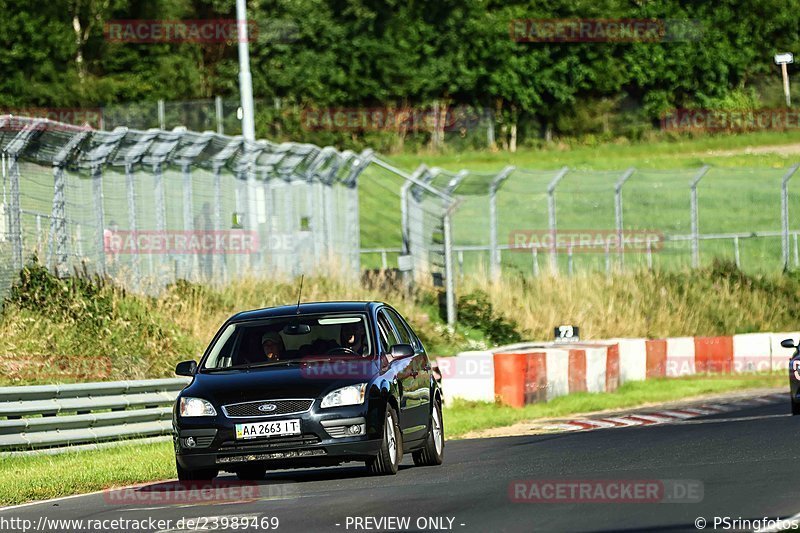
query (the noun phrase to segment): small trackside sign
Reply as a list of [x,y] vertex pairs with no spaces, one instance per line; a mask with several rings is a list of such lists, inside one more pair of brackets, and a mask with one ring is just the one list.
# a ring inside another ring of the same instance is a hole
[[775,54],[774,59],[775,64],[781,65],[782,64],[789,64],[793,63],[793,53],[778,53],[780,54]]
[[565,343],[570,342],[577,342],[580,340],[579,333],[579,327],[571,325],[562,325],[554,328],[555,342],[561,342]]

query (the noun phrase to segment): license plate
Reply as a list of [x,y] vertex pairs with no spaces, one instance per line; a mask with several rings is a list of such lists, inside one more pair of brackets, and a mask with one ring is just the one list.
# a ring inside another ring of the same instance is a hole
[[301,432],[299,419],[286,420],[240,424],[235,424],[236,439],[251,439],[261,437],[295,435],[299,435]]

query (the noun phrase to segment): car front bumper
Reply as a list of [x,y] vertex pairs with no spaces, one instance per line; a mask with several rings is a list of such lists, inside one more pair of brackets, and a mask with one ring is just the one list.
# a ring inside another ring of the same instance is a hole
[[[358,460],[366,460],[377,455],[381,446],[383,431],[383,412],[377,402],[364,405],[322,409],[317,408],[315,403],[311,410],[304,413],[275,417],[243,418],[229,418],[220,413],[216,417],[188,418],[175,417],[174,422],[174,443],[177,463],[183,468],[191,470],[214,468],[221,470],[232,471],[247,465],[257,464],[273,469],[326,465]],[[300,419],[301,435],[265,437],[243,440],[235,439],[235,424],[274,421],[285,419]],[[359,435],[350,436],[348,429],[354,426],[359,427]],[[191,437],[193,446],[189,446],[187,440]]]

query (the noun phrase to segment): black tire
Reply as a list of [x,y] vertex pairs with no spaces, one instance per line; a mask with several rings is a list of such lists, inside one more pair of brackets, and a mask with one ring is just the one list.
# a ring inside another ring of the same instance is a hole
[[179,481],[211,481],[219,474],[218,470],[214,469],[205,469],[191,470],[185,469],[176,462],[176,468]]
[[440,402],[436,401],[433,407],[429,424],[428,435],[425,444],[423,448],[412,453],[413,461],[416,466],[437,466],[442,464],[444,455],[444,446],[445,442],[444,435],[444,429]]
[[394,409],[389,405],[387,405],[382,441],[380,451],[376,457],[367,461],[366,465],[372,474],[381,475],[395,475],[399,468],[403,453],[402,448],[402,438],[397,415]]
[[794,401],[791,401],[791,411],[793,416],[795,416],[800,415],[800,404]]
[[242,468],[242,469],[236,471],[237,478],[240,480],[252,480],[250,481],[263,480],[265,477],[266,471],[266,467],[253,466],[253,467]]

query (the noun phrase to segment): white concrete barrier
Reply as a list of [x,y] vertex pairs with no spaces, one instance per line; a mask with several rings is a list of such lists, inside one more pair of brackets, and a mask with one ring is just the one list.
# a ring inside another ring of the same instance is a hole
[[445,403],[450,403],[456,398],[472,401],[482,401],[491,402],[495,401],[494,382],[494,368],[493,353],[489,351],[469,351],[460,353],[454,357],[441,357],[437,359],[442,377],[442,391]]
[[568,350],[556,348],[547,348],[543,350],[545,352],[547,375],[547,400],[570,393],[569,392],[569,354]]
[[695,374],[695,350],[694,337],[678,337],[676,338],[666,338],[666,344],[667,358],[666,365],[666,377],[675,377]]
[[645,339],[637,338],[632,339],[620,338],[609,341],[618,344],[619,348],[620,376],[620,384],[629,381],[646,380],[646,350]]
[[603,346],[599,347],[584,347],[586,360],[586,373],[587,391],[593,393],[604,392],[606,389],[606,367],[608,347]]
[[768,371],[771,367],[771,345],[772,333],[751,333],[749,334],[738,334],[733,336],[733,366],[732,370],[734,373],[745,372]]

